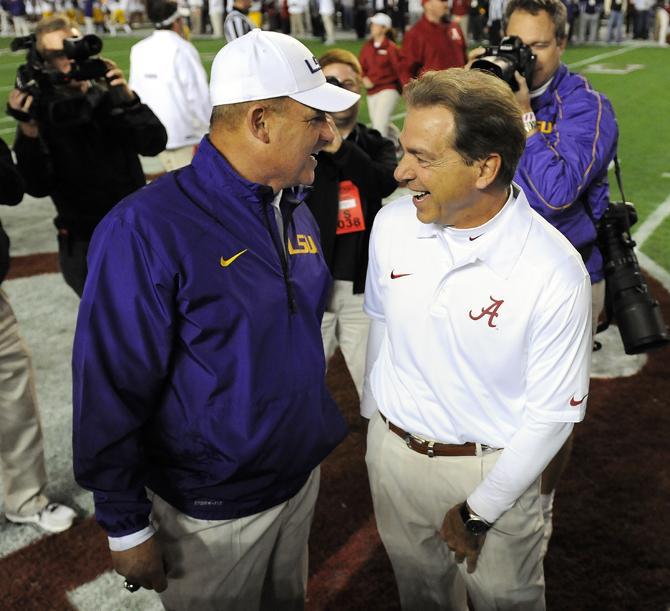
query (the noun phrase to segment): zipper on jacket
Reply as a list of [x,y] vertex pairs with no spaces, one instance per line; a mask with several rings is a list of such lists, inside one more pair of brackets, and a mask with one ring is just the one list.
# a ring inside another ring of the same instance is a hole
[[[285,286],[286,288],[289,310],[291,314],[297,313],[297,306],[291,281],[289,276],[288,261],[287,254],[281,243],[277,243],[277,237],[272,228],[269,216],[268,209],[271,204],[264,202],[262,204],[266,225],[272,241],[278,254],[280,259]],[[283,219],[284,233],[283,239],[285,244],[288,242],[288,226],[292,219],[292,218]]]

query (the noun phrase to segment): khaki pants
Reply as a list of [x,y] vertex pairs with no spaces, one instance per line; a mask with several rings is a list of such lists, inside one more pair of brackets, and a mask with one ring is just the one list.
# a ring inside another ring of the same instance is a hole
[[374,94],[368,95],[367,99],[370,118],[373,128],[380,132],[384,137],[388,137],[389,129],[389,124],[400,95],[398,91],[394,89],[384,89]]
[[11,307],[4,292],[0,289],[0,465],[2,472],[5,512],[28,516],[40,511],[49,503],[42,492],[46,484],[46,473],[44,461],[42,432],[38,415],[33,371],[28,351],[18,332],[18,325]]
[[290,32],[293,37],[305,37],[304,18],[304,13],[295,13],[290,15]]
[[332,45],[336,43],[335,36],[335,32],[334,15],[330,14],[321,14],[322,21],[324,26],[325,35],[325,39],[324,43],[327,45]]
[[325,355],[327,364],[339,345],[359,396],[361,396],[364,376],[368,333],[370,324],[370,320],[363,310],[364,294],[353,294],[353,282],[347,281],[335,280],[322,322],[321,329]]
[[156,495],[152,499],[152,519],[158,530],[157,536],[163,548],[167,568],[168,588],[159,596],[166,609],[178,611],[248,611],[261,610],[274,611],[303,610],[307,582],[308,554],[307,544],[318,490],[320,472],[317,466],[301,490],[291,499],[264,512],[238,519],[220,521],[200,520],[184,515]]
[[540,557],[543,529],[539,478],[497,522],[488,533],[474,573],[468,575],[465,564],[457,564],[452,553],[437,533],[448,510],[455,505],[464,501],[493,466],[500,455],[500,451],[481,452],[475,457],[428,457],[410,450],[403,440],[388,428],[377,412],[370,420],[366,458],[378,530],[392,563],[398,586],[403,610],[430,611],[467,610],[466,591],[477,611],[490,610],[540,611],[545,609],[543,568]]

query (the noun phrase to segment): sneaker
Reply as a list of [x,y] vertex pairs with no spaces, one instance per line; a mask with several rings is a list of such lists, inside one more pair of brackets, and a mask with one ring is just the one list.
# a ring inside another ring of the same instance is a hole
[[11,522],[22,524],[35,524],[46,532],[53,533],[63,532],[71,527],[76,516],[75,511],[63,504],[52,502],[39,512],[28,516],[6,513],[6,518]]

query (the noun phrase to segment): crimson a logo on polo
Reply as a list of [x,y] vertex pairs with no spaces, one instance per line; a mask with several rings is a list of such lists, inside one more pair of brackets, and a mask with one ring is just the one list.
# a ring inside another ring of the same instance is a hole
[[469,318],[474,321],[481,320],[484,316],[488,316],[488,326],[492,328],[497,328],[497,325],[493,323],[499,315],[498,311],[504,302],[501,298],[500,300],[496,299],[492,296],[490,298],[492,303],[485,307],[482,307],[480,314],[475,315],[471,309],[469,313]]

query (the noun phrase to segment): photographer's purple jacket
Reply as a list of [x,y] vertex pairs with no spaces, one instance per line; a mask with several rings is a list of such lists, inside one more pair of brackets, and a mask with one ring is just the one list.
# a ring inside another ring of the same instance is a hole
[[546,91],[530,102],[536,115],[540,132],[529,137],[514,178],[515,182],[522,187],[532,207],[563,233],[582,254],[593,283],[603,279],[603,260],[599,249],[595,246],[596,228],[587,210],[588,205],[594,219],[600,219],[607,207],[609,200],[607,169],[616,152],[618,129],[613,109],[605,96],[595,91],[584,77],[570,72],[565,65],[561,65]]
[[190,167],[168,174],[123,200],[108,214],[95,231],[88,257],[89,272],[77,322],[73,357],[74,417],[73,453],[76,480],[94,493],[97,519],[112,537],[130,534],[147,526],[150,508],[145,485],[186,515],[202,519],[231,519],[263,511],[290,498],[302,487],[310,473],[346,435],[346,425],[325,387],[325,368],[320,324],[331,281],[319,247],[317,226],[306,205],[297,203],[286,190],[281,204],[287,229],[287,267],[284,275],[270,188],[241,179],[205,137]]

